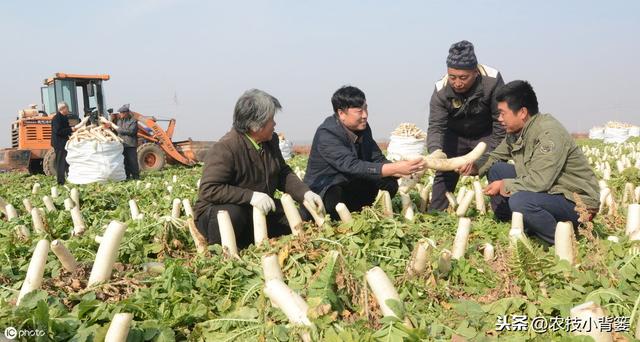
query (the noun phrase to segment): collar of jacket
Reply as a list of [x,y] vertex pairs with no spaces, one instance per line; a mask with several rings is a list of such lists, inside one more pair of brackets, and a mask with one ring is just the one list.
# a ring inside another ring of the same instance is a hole
[[352,131],[345,126],[344,125],[339,119],[338,115],[334,113],[334,117],[336,120],[337,124],[343,128],[347,137],[350,142],[354,144],[357,142],[362,142],[362,134],[358,134]]
[[271,143],[271,141],[265,141],[261,143],[261,149],[257,150],[245,135],[241,133],[234,128],[231,129],[233,137],[241,142],[249,152],[249,154],[256,157],[260,157],[262,154]]
[[526,136],[529,131],[533,129],[529,127],[532,127],[535,121],[537,121],[539,113],[535,115],[530,116],[528,121],[525,124],[523,128],[519,134],[510,134],[513,148],[513,150],[518,150],[523,147],[526,140]]
[[467,99],[475,96],[476,95],[483,96],[484,90],[482,79],[482,75],[479,73],[474,84],[470,89],[470,90],[463,94],[456,93],[453,89],[450,83],[448,82],[445,88],[445,96],[450,99],[455,98]]

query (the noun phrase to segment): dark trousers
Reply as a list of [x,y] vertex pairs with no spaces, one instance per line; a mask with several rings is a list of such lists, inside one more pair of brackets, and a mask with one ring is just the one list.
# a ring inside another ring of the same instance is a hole
[[[334,207],[339,203],[344,203],[350,212],[359,211],[365,206],[372,205],[379,190],[385,190],[389,192],[392,198],[397,193],[398,189],[397,179],[393,177],[386,177],[375,181],[362,179],[355,179],[351,181],[335,185],[328,188],[324,194],[323,200],[326,210],[330,215],[333,220],[339,220],[339,216]],[[307,215],[302,216],[307,217]]]
[[68,170],[69,165],[66,161],[67,152],[65,148],[61,149],[55,149],[55,157],[56,171],[57,185],[61,185],[65,184],[65,176]]
[[[495,147],[490,146],[491,130],[479,137],[472,138],[460,136],[449,130],[444,134],[443,148],[443,152],[450,158],[463,155],[469,153],[481,141],[487,144],[487,153]],[[434,179],[432,190],[432,199],[429,205],[428,211],[432,212],[446,210],[449,205],[445,195],[446,191],[454,193],[460,175],[452,170],[447,172],[437,172]]]
[[[207,240],[209,244],[220,244],[221,240],[217,216],[218,210],[227,210],[231,219],[235,234],[237,247],[241,249],[245,248],[254,242],[253,215],[253,209],[252,205],[221,204],[223,205],[211,205],[198,217],[197,224],[198,229]],[[276,199],[276,211],[268,214],[266,218],[269,238],[272,238],[284,235],[291,234],[291,231],[280,201]]]
[[129,147],[125,146],[123,150],[124,162],[125,171],[127,179],[139,179],[139,168],[137,156],[137,147]]
[[[503,221],[510,221],[512,212],[518,212],[522,213],[524,223],[525,233],[535,236],[549,243],[554,244],[555,231],[557,223],[561,221],[571,221],[575,230],[578,226],[578,214],[575,210],[575,203],[567,199],[561,194],[550,194],[542,192],[519,191],[507,198],[500,195],[492,196],[491,201],[491,205],[497,219]],[[503,162],[497,162],[490,169],[487,176],[489,182],[503,179],[516,178],[516,171],[513,165]]]

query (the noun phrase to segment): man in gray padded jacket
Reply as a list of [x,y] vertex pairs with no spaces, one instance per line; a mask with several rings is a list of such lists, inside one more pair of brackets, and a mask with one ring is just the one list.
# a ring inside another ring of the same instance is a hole
[[[435,89],[430,100],[430,110],[427,139],[427,147],[429,154],[439,149],[446,154],[448,158],[464,155],[470,151],[481,141],[487,143],[487,151],[493,150],[504,138],[505,132],[498,120],[497,104],[494,95],[496,90],[505,84],[500,72],[486,65],[478,64],[472,43],[464,40],[453,44],[450,48],[447,60],[447,75],[435,83]],[[444,193],[454,191],[460,175],[455,172],[437,172],[434,180],[432,200],[429,207],[429,211],[445,210],[449,204]]]

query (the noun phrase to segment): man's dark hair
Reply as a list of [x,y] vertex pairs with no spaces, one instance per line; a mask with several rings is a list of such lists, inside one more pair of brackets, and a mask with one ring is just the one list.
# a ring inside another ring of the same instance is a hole
[[534,115],[538,113],[538,103],[536,95],[531,85],[526,81],[520,80],[516,80],[508,83],[496,91],[496,101],[499,102],[505,101],[510,110],[514,112],[526,107],[528,109],[529,115]]
[[339,109],[344,111],[350,108],[360,108],[364,106],[366,99],[364,92],[357,88],[352,86],[343,86],[334,93],[331,100],[334,112],[337,114]]

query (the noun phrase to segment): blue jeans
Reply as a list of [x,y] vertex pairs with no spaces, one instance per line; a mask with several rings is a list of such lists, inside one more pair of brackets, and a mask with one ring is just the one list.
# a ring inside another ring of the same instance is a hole
[[[576,230],[578,226],[578,214],[575,210],[575,203],[567,199],[561,194],[550,194],[542,192],[519,191],[509,197],[505,197],[500,195],[492,196],[491,201],[491,205],[497,219],[501,221],[510,221],[512,212],[519,212],[523,214],[525,233],[535,236],[549,243],[554,244],[555,231],[557,223],[561,221],[571,221]],[[513,165],[503,162],[496,162],[490,169],[488,173],[487,178],[490,183],[497,180],[513,178],[517,176]]]

